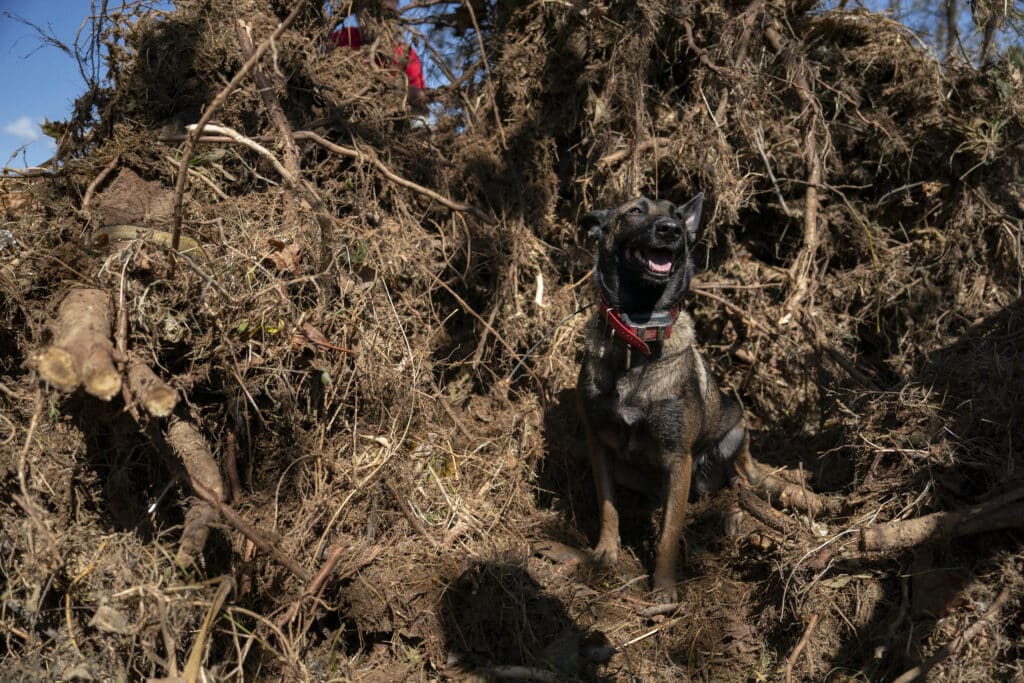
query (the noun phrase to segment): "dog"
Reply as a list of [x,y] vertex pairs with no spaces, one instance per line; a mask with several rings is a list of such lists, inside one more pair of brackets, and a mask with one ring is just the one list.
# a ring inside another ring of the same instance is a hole
[[692,487],[699,496],[727,486],[735,477],[736,459],[749,451],[741,404],[720,391],[696,345],[694,322],[680,306],[694,274],[692,251],[696,242],[704,200],[703,192],[679,207],[668,201],[640,197],[615,208],[588,212],[579,224],[588,239],[598,242],[593,278],[599,298],[599,312],[587,323],[585,349],[576,391],[599,504],[601,531],[592,558],[595,565],[606,568],[617,563],[619,548],[619,516],[612,488],[617,475],[653,470],[664,483],[664,520],[656,551],[653,588],[660,602],[676,602],[676,571],[680,539]]

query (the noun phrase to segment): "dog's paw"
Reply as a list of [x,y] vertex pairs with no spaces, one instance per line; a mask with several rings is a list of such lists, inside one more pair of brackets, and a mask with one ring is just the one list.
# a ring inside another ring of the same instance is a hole
[[667,582],[663,583],[655,580],[652,597],[653,601],[662,604],[674,604],[679,602],[679,593],[676,584],[671,582]]
[[753,531],[753,526],[745,513],[737,506],[732,506],[722,514],[723,529],[726,537],[734,539],[742,538]]
[[610,568],[618,563],[618,553],[619,549],[616,544],[611,544],[599,543],[597,547],[593,551],[591,560],[593,565],[600,568]]

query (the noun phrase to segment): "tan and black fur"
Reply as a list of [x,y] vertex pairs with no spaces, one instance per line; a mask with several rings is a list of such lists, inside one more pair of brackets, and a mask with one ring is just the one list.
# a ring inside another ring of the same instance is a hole
[[[614,481],[636,480],[638,472],[654,471],[664,483],[664,522],[657,548],[653,584],[661,600],[674,601],[679,544],[692,484],[699,496],[722,487],[731,480],[735,458],[746,450],[747,438],[739,403],[721,393],[696,345],[693,321],[685,311],[680,311],[669,339],[651,343],[648,357],[609,333],[607,322],[597,314],[587,326],[584,358],[576,390],[597,492],[601,522],[600,536],[593,558],[600,567],[617,563],[619,547],[619,517],[614,494]],[[679,208],[667,201],[641,197],[613,209],[588,213],[580,226],[598,242],[594,280],[600,297],[613,309],[642,316],[652,311],[665,311],[679,305],[693,274],[691,251],[696,239],[703,201],[702,193]],[[661,272],[671,257],[671,271]]]

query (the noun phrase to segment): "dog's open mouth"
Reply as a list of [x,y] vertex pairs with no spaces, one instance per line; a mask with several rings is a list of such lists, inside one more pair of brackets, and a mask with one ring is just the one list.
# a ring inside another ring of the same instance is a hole
[[666,276],[670,274],[673,266],[673,251],[666,249],[634,246],[626,250],[627,257],[650,273],[656,276]]

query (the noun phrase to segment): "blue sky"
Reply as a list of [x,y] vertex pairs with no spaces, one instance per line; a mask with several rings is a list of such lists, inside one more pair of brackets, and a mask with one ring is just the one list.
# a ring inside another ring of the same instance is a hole
[[[91,6],[89,0],[55,0],[50,2],[35,0],[0,0],[0,70],[3,86],[3,96],[0,100],[0,165],[22,167],[36,165],[48,159],[54,151],[54,142],[40,131],[38,124],[45,118],[60,120],[68,118],[74,99],[86,89],[74,60],[58,48],[46,44],[33,28],[17,21],[8,14],[21,17],[50,32],[67,45],[73,45],[78,29],[90,14]],[[27,143],[26,149],[15,157],[10,156]]]

